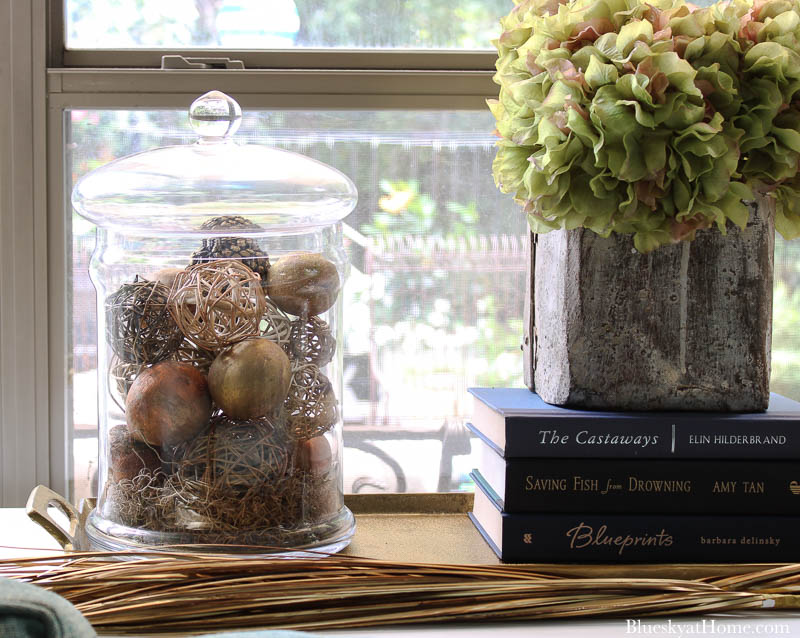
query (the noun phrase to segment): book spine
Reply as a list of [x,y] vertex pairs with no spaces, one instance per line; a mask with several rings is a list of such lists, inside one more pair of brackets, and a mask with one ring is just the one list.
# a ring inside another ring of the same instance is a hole
[[[674,413],[663,414],[655,413],[648,417],[595,418],[589,413],[585,416],[553,417],[508,417],[505,421],[506,438],[505,453],[507,457],[574,458],[641,458],[646,459],[669,458],[724,459],[800,459],[800,419],[792,417],[774,417],[739,415],[735,417],[711,415],[707,417],[692,414],[677,418]],[[478,422],[474,427],[480,431],[481,427]]]
[[[633,512],[735,514],[741,513],[787,515],[800,512],[800,462],[780,461],[755,461],[603,460],[583,459],[579,462],[548,459],[504,459],[496,457],[500,464],[505,463],[505,488],[490,484],[504,501],[504,509],[509,512],[589,512],[628,513]],[[497,475],[478,467],[484,477]]]
[[797,533],[800,517],[763,517],[740,516],[731,517],[679,516],[563,515],[502,514],[502,551],[499,558],[507,562],[591,562],[608,563],[631,562],[704,562],[794,562],[800,560],[800,537]]

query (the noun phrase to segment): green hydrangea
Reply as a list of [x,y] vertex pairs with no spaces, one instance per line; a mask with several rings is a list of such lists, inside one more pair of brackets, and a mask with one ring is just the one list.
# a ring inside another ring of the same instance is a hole
[[699,9],[680,0],[574,0],[568,4],[554,0],[518,0],[515,9],[501,21],[504,33],[494,42],[498,51],[495,80],[500,86],[499,99],[489,101],[500,139],[492,170],[499,189],[513,193],[523,207],[534,232],[585,227],[605,236],[613,232],[633,234],[636,248],[644,253],[671,242],[693,238],[696,230],[716,225],[724,234],[728,220],[743,228],[749,216],[744,202],[757,191],[771,194],[776,199],[776,227],[786,237],[800,236],[800,206],[798,202],[800,150],[800,0],[734,1]]

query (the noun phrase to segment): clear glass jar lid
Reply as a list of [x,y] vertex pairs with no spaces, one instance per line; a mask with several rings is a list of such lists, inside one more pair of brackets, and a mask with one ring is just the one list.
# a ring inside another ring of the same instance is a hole
[[72,203],[78,213],[99,226],[132,232],[163,234],[209,234],[199,227],[211,217],[222,215],[241,215],[270,233],[296,232],[334,223],[345,217],[356,205],[357,191],[352,181],[339,171],[323,163],[296,153],[261,145],[235,143],[231,138],[241,123],[241,110],[237,102],[220,91],[212,91],[197,99],[190,108],[188,119],[200,138],[195,144],[164,147],[128,156],[106,164],[81,178],[73,190]]

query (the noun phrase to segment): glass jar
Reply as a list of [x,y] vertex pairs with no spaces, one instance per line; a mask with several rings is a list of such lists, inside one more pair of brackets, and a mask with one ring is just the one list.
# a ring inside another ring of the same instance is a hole
[[77,212],[97,225],[97,242],[90,269],[98,300],[99,489],[97,505],[87,521],[87,534],[94,547],[112,550],[186,544],[193,551],[297,552],[310,548],[335,552],[349,543],[355,522],[342,497],[342,318],[341,289],[348,269],[342,243],[341,220],[354,208],[357,196],[353,182],[335,169],[301,155],[264,146],[236,144],[231,138],[242,120],[238,103],[214,90],[193,102],[188,117],[199,138],[195,144],[160,148],[122,158],[93,171],[78,182],[71,198]]

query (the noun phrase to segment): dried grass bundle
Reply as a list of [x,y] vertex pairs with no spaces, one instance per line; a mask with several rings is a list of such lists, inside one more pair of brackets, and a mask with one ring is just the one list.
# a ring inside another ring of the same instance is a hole
[[284,548],[315,544],[317,527],[335,515],[341,505],[335,472],[318,473],[296,466],[297,440],[287,436],[284,427],[277,427],[271,418],[265,417],[248,421],[234,421],[220,414],[214,417],[208,429],[195,439],[171,449],[164,466],[167,471],[143,469],[134,477],[107,482],[101,505],[103,516],[119,524],[151,532],[171,535],[169,542],[193,544],[248,545],[271,545]]
[[304,472],[292,472],[266,490],[257,485],[244,490],[209,484],[198,480],[185,481],[177,477],[143,471],[134,478],[108,484],[102,514],[108,519],[125,526],[139,529],[142,533],[139,543],[148,544],[148,532],[153,532],[153,547],[160,548],[165,541],[189,545],[194,548],[206,545],[223,546],[233,553],[241,546],[271,547],[273,551],[313,544],[317,539],[313,532],[338,510],[337,491],[329,476],[317,477]]
[[51,590],[70,600],[100,632],[129,633],[189,633],[261,627],[310,630],[437,622],[674,615],[800,607],[800,565],[788,565],[732,577],[692,580],[657,578],[563,578],[544,573],[541,566],[509,565],[494,566],[421,564],[384,561],[345,556],[287,560],[160,552],[150,554],[128,553],[80,552],[54,557],[0,560],[0,576],[31,582]]

